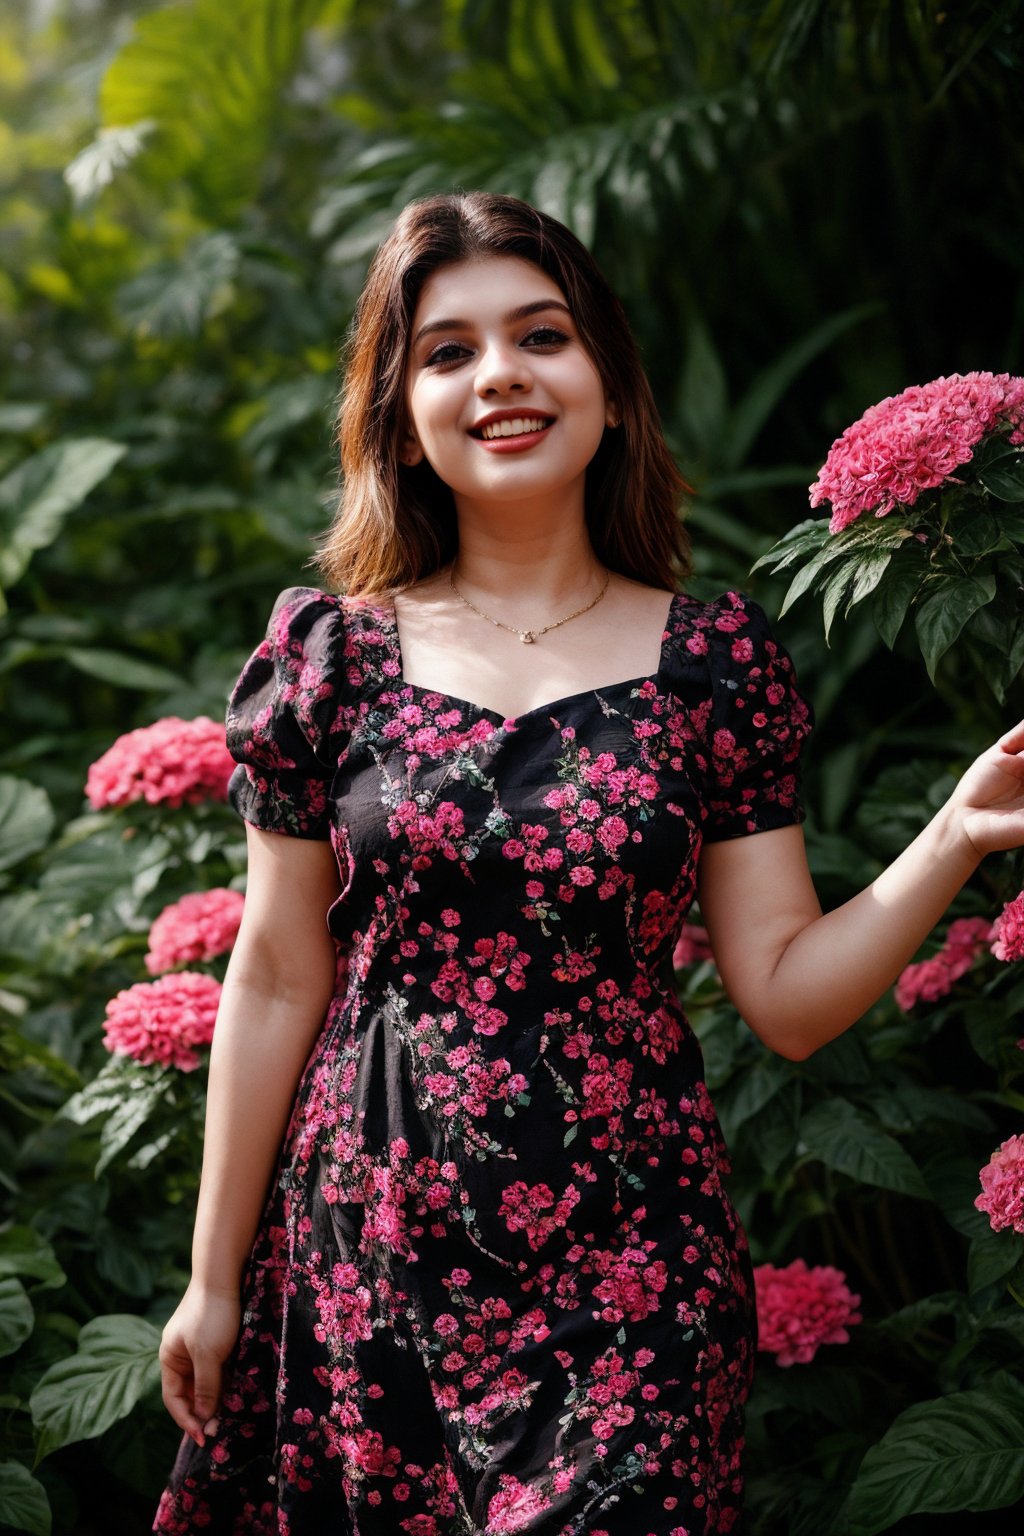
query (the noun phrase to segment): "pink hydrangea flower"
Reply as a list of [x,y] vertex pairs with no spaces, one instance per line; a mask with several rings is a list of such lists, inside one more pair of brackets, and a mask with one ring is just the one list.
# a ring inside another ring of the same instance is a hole
[[902,1011],[907,1012],[919,1002],[933,1002],[948,994],[954,985],[970,968],[978,954],[983,951],[992,935],[992,926],[987,918],[969,917],[956,920],[950,924],[943,946],[936,955],[907,966],[898,978],[895,988],[895,1000]]
[[206,974],[184,971],[166,975],[153,982],[139,983],[121,991],[107,1003],[103,1045],[112,1053],[130,1057],[142,1063],[174,1066],[186,1072],[194,1070],[201,1063],[195,1047],[210,1044],[221,992],[221,982]]
[[922,386],[913,386],[872,406],[835,441],[809,493],[812,508],[826,501],[832,505],[830,532],[836,534],[868,510],[882,518],[898,504],[913,505],[922,493],[954,478],[957,470],[971,460],[976,445],[989,434],[1009,424],[1008,444],[1024,444],[1024,378],[984,372],[938,378]]
[[1024,1136],[1016,1135],[1005,1140],[980,1172],[983,1193],[974,1200],[975,1207],[988,1215],[992,1230],[999,1231],[1011,1226],[1017,1234],[1024,1234]]
[[673,968],[678,970],[714,958],[707,931],[704,927],[694,924],[684,923],[673,953]]
[[149,931],[149,950],[145,958],[146,969],[154,976],[183,964],[206,961],[231,950],[237,936],[244,905],[243,893],[225,887],[190,894],[163,909]]
[[92,809],[121,806],[139,800],[176,808],[185,803],[196,804],[208,799],[226,799],[229,779],[235,764],[227,749],[224,726],[203,715],[188,721],[171,715],[120,737],[88,770],[86,794]]
[[991,929],[991,952],[998,959],[1006,962],[1024,959],[1024,891],[1005,906]]
[[858,1309],[861,1297],[851,1292],[841,1271],[829,1266],[808,1267],[804,1259],[797,1259],[784,1268],[764,1263],[754,1270],[760,1350],[775,1353],[780,1366],[809,1362],[822,1344],[849,1342],[848,1325],[863,1321]]

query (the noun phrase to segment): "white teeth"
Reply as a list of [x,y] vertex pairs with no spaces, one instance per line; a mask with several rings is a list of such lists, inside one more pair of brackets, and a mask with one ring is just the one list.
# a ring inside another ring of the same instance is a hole
[[481,436],[486,440],[502,437],[509,437],[542,430],[548,425],[548,421],[540,418],[514,418],[491,423],[484,426],[481,430]]

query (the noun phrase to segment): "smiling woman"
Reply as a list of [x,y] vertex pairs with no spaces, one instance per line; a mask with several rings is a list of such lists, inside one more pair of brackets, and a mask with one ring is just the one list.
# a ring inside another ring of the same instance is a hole
[[346,482],[324,565],[338,593],[285,591],[230,700],[231,800],[248,824],[249,886],[215,1029],[192,1281],[161,1342],[165,1404],[185,1433],[154,1531],[366,1536],[694,1536],[738,1531],[743,1491],[743,1425],[755,1343],[754,1287],[745,1234],[726,1188],[728,1161],[700,1052],[674,987],[673,952],[697,889],[721,979],[752,1028],[771,1049],[798,1060],[843,1030],[890,984],[985,851],[1024,843],[1024,727],[980,757],[916,842],[861,895],[823,917],[802,848],[799,764],[812,713],[761,609],[736,591],[705,604],[677,589],[688,567],[674,470],[623,313],[585,250],[560,224],[513,200],[471,193],[410,206],[376,258],[357,314],[339,430]]
[[[493,346],[500,335],[528,361],[558,363],[565,350],[604,391],[615,427],[600,433],[586,473],[586,526],[596,555],[606,567],[670,590],[689,574],[689,540],[677,512],[685,484],[665,444],[651,391],[621,304],[586,250],[567,229],[516,199],[470,194],[415,203],[405,210],[371,267],[357,310],[345,364],[345,384],[337,430],[344,487],[335,521],[324,544],[322,566],[328,582],[353,594],[397,590],[417,581],[454,558],[460,535],[452,486],[408,437],[413,394],[426,399],[421,375],[463,374],[480,338],[471,334],[487,318]],[[530,392],[514,387],[508,398],[480,396],[462,432],[482,426],[486,417],[515,420]],[[494,351],[482,360],[485,368],[503,361]],[[481,296],[487,301],[487,317],[476,308]]]

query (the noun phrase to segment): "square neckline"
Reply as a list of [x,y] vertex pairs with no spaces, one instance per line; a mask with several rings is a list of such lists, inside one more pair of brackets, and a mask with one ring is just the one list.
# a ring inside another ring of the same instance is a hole
[[403,655],[396,610],[392,599],[378,608],[386,622],[399,671],[393,681],[398,687],[445,700],[505,726],[517,727],[525,721],[593,694],[606,695],[625,688],[637,688],[648,682],[658,683],[665,669],[667,656],[674,631],[673,621],[677,603],[686,599],[684,592],[672,592],[663,628],[657,668],[653,673],[584,688],[551,700],[515,715],[508,715],[438,688],[410,682],[405,676]]

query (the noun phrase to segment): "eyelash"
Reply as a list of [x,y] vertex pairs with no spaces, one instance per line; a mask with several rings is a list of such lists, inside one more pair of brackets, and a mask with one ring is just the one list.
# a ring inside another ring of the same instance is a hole
[[[447,342],[438,346],[426,359],[426,365],[437,367],[450,366],[460,361],[459,356],[443,355],[454,351],[457,354],[467,350],[458,342]],[[528,332],[522,339],[523,343],[542,337],[551,338],[541,344],[546,347],[561,345],[569,341],[569,337],[554,326],[545,325]]]

